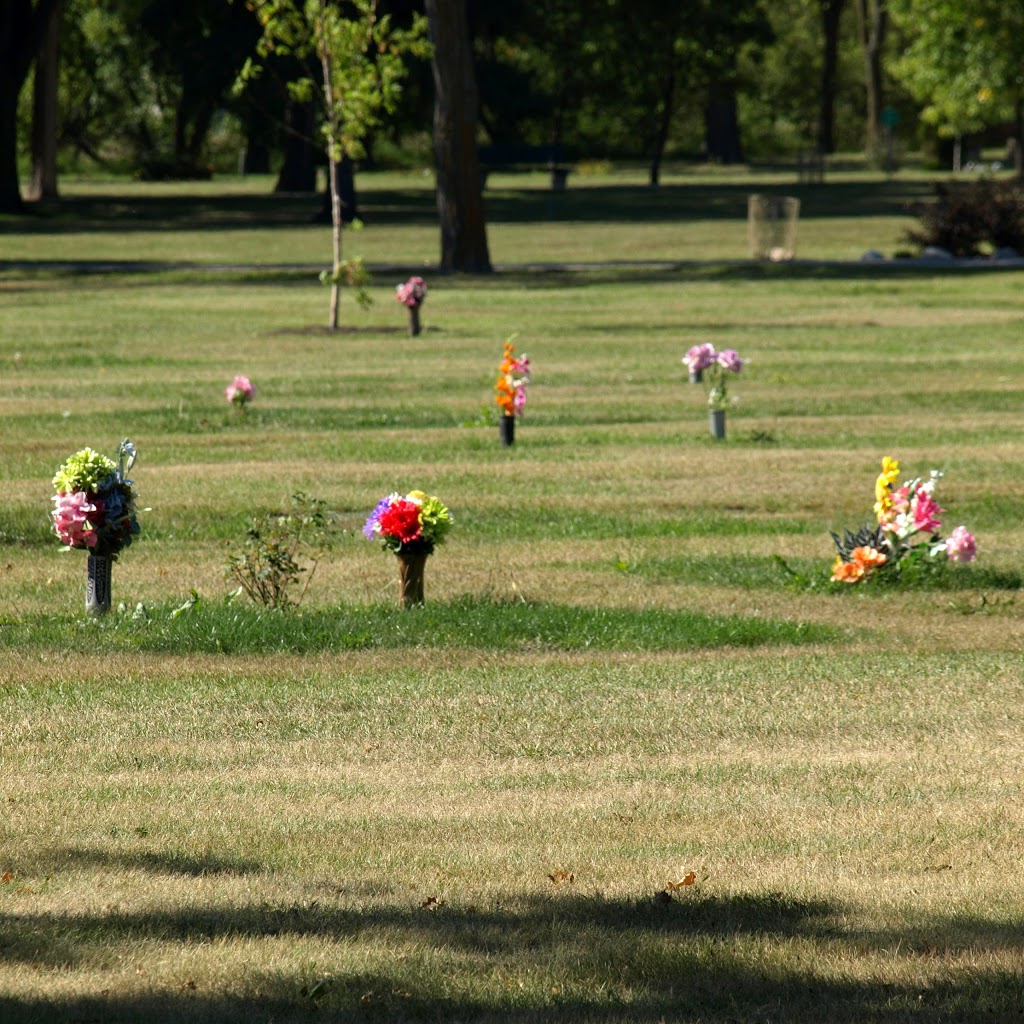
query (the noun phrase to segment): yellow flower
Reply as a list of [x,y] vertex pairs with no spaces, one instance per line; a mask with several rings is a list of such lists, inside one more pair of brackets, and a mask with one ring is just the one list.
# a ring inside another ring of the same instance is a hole
[[887,456],[882,459],[882,471],[876,480],[875,489],[875,496],[876,500],[875,509],[876,515],[880,517],[888,508],[891,503],[890,494],[891,488],[900,475],[899,461]]

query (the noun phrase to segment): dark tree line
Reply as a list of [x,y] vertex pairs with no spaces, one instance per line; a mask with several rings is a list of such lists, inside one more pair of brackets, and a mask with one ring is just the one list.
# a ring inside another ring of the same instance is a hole
[[[545,0],[379,0],[379,9],[400,23],[427,11],[437,57],[411,69],[400,107],[376,139],[401,146],[404,138],[432,131],[438,144],[438,168],[451,159],[451,140],[470,133],[476,141],[556,146],[573,155],[645,157],[651,183],[657,185],[667,152],[726,162],[740,162],[752,151],[864,147],[870,153],[881,148],[881,110],[896,102],[907,125],[923,110],[931,131],[959,132],[1021,116],[1018,17],[994,0]],[[54,197],[59,154],[74,154],[151,176],[206,174],[210,133],[227,115],[244,141],[244,167],[252,171],[277,170],[280,190],[312,189],[321,160],[313,112],[288,91],[293,69],[285,55],[240,94],[231,89],[261,32],[250,3],[233,0],[0,0],[0,212],[22,207],[19,154],[27,197]],[[940,44],[962,24],[972,27],[965,46],[943,54]],[[973,58],[966,70],[955,60],[959,52]],[[366,161],[372,164],[375,138],[370,136]],[[466,90],[467,69],[472,71],[474,91]]]

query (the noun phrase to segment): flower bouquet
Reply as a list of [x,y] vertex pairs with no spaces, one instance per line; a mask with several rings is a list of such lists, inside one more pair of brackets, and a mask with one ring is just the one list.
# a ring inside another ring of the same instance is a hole
[[421,332],[419,316],[419,309],[425,299],[427,292],[427,287],[423,278],[419,276],[412,276],[409,280],[396,286],[396,300],[406,306],[409,311],[409,336],[418,336]]
[[855,534],[845,531],[842,537],[835,533],[830,534],[838,550],[830,580],[840,583],[855,583],[870,579],[911,582],[920,579],[925,573],[941,564],[942,557],[951,562],[972,562],[976,556],[976,540],[964,526],[957,526],[944,541],[940,535],[941,517],[946,512],[937,503],[935,491],[942,474],[933,469],[927,479],[916,478],[896,486],[900,473],[899,461],[887,456],[882,461],[882,471],[876,481],[874,511],[877,524],[866,526]]
[[725,414],[728,404],[727,390],[728,374],[738,374],[742,369],[744,362],[734,349],[726,349],[718,352],[711,343],[705,343],[690,348],[681,360],[687,366],[691,382],[705,382],[708,386],[708,404],[710,415],[711,433],[717,438],[725,438]]
[[52,480],[56,491],[51,519],[54,532],[67,548],[82,548],[89,552],[86,605],[87,611],[100,616],[110,609],[110,566],[123,549],[129,546],[139,530],[132,481],[126,478],[136,458],[135,447],[126,439],[119,444],[117,462],[87,447],[73,454],[59,469]]
[[225,391],[225,395],[228,402],[244,411],[245,407],[251,402],[257,393],[257,389],[245,375],[236,375]]
[[403,496],[395,492],[379,501],[364,524],[363,532],[367,539],[379,541],[383,549],[393,551],[399,560],[400,584],[400,603],[405,608],[425,603],[423,578],[426,560],[438,544],[443,543],[453,523],[453,518],[448,508],[436,497],[417,490]]
[[526,393],[531,377],[530,360],[526,354],[516,358],[513,341],[510,339],[504,343],[503,358],[498,371],[498,377],[495,385],[496,401],[501,410],[500,425],[501,443],[506,446],[514,444],[514,432],[515,418],[522,415],[526,401]]

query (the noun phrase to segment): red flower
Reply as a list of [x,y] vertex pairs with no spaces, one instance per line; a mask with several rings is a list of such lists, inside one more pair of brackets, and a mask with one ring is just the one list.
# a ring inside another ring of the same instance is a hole
[[401,498],[394,501],[380,513],[378,520],[381,535],[395,538],[401,543],[408,543],[419,539],[421,535],[420,516],[420,506],[414,502]]

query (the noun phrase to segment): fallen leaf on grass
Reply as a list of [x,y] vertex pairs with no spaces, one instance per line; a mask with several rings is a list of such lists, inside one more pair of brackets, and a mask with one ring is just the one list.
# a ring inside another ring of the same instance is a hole
[[564,883],[570,885],[574,884],[575,879],[573,873],[562,870],[556,870],[547,876],[552,883],[557,886]]
[[6,870],[0,877],[0,884],[5,884],[9,883],[13,880],[15,876],[12,871]]
[[670,892],[674,892],[685,887],[691,886],[697,881],[697,873],[691,870],[683,879],[677,882],[669,881],[665,887],[665,891]]

